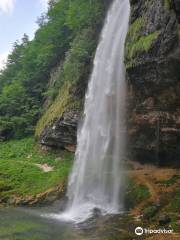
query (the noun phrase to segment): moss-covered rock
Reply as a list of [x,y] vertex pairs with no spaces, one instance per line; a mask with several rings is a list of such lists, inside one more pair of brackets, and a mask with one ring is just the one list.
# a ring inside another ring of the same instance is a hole
[[70,50],[66,53],[66,57],[64,63],[61,63],[62,68],[57,77],[57,83],[53,87],[58,89],[58,93],[54,101],[47,108],[40,119],[36,127],[36,137],[40,139],[40,143],[47,146],[54,147],[61,147],[65,148],[71,145],[76,145],[77,126],[82,113],[83,105],[87,84],[91,69],[93,58],[97,43],[98,38],[98,34],[97,29],[88,28],[80,32],[77,36],[72,42]]
[[148,33],[145,30],[148,19],[146,17],[142,16],[140,16],[130,25],[129,30],[127,35],[127,39],[125,47],[125,55],[126,67],[129,68],[138,65],[138,59],[136,59],[140,54],[144,54],[144,52],[148,52],[153,46],[153,42],[154,44],[156,39],[157,39],[160,32],[158,31],[156,31]]
[[164,1],[158,0],[141,0],[139,1],[131,1],[131,13],[129,30],[127,36],[126,42],[125,61],[127,72],[127,78],[129,86],[129,92],[128,96],[129,104],[129,126],[131,154],[132,158],[146,162],[150,161],[162,165],[174,165],[179,166],[180,152],[180,110],[179,106],[180,98],[180,47],[179,20],[180,14],[178,1],[174,1],[168,0]]

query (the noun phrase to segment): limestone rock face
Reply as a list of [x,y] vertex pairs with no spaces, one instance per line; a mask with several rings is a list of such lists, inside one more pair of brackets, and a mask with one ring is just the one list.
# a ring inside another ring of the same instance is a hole
[[131,0],[131,10],[130,25],[126,43],[126,47],[125,60],[129,90],[128,95],[129,109],[129,136],[132,158],[143,162],[150,161],[161,165],[172,164],[179,165],[180,153],[180,27],[179,23],[180,19],[180,0]]
[[40,143],[43,145],[51,147],[64,148],[73,151],[74,147],[76,143],[77,128],[78,122],[80,118],[80,111],[75,110],[77,111],[72,111],[66,112],[58,119],[54,122],[52,126],[47,126],[49,127],[45,128],[40,138]]
[[[77,130],[79,122],[80,122],[83,110],[83,105],[85,93],[87,86],[88,78],[85,78],[75,85],[73,85],[68,89],[67,90],[69,97],[69,99],[66,103],[66,97],[62,96],[57,103],[57,105],[61,107],[62,111],[53,119],[53,121],[46,125],[45,123],[45,126],[39,137],[39,143],[48,150],[49,146],[51,148],[59,148],[66,149],[69,151],[75,151],[76,142],[77,136]],[[49,114],[54,114],[54,109],[53,108],[51,113],[51,111],[49,111]],[[48,109],[52,110],[51,109],[51,105]]]

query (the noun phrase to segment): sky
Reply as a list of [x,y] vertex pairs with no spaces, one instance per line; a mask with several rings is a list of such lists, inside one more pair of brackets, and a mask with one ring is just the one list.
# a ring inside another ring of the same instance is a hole
[[13,44],[16,40],[20,40],[23,36],[24,32],[25,33],[32,39],[37,28],[38,27],[36,23],[37,18],[44,12],[47,10],[47,6],[48,0],[0,0],[0,69],[2,69],[5,61],[9,52],[11,51]]

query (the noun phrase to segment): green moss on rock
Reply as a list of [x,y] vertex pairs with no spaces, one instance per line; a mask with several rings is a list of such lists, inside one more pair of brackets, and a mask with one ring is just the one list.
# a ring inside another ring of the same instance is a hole
[[126,43],[125,48],[125,53],[126,51],[125,55],[128,61],[129,59],[131,54],[130,53],[132,47],[135,42],[137,42],[140,37],[141,33],[141,29],[142,31],[144,24],[145,26],[145,21],[144,17],[140,17],[134,21],[130,26],[128,31]]
[[148,52],[152,46],[153,43],[157,38],[159,34],[159,31],[155,31],[155,32],[149,34],[145,36],[143,36],[133,43],[131,44],[127,44],[126,53],[127,53],[126,58],[127,56],[127,67],[132,67],[130,66],[136,65],[136,58],[138,54],[144,52]]
[[144,17],[140,17],[134,21],[130,26],[128,32],[127,38],[129,38],[132,42],[137,40],[139,37],[140,32],[145,24],[145,22],[146,22]]
[[41,118],[38,123],[36,127],[35,137],[39,137],[45,127],[51,125],[56,119],[61,117],[65,111],[71,110],[71,109],[79,107],[81,103],[77,101],[74,101],[70,93],[71,87],[72,89],[72,84],[68,82],[66,82],[61,88],[59,94],[55,100],[47,110]]
[[152,32],[148,34],[146,33],[145,29],[147,21],[145,17],[142,16],[137,19],[130,25],[127,37],[125,48],[125,58],[126,66],[127,68],[136,65],[137,61],[137,57],[140,53],[147,52],[151,49],[153,43],[157,38],[159,34],[159,31]]
[[150,49],[150,48],[152,44],[152,42],[156,39],[157,39],[159,33],[157,31],[155,32],[150,34],[146,36],[141,37],[132,47],[130,51],[130,58],[134,58],[132,57],[134,56],[139,52],[147,51],[146,52]]
[[164,6],[166,10],[171,10],[172,4],[172,0],[165,0],[164,2]]

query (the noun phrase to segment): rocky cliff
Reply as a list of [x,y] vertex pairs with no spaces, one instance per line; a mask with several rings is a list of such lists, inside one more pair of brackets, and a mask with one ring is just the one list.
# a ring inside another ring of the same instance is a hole
[[[88,81],[91,71],[94,56],[105,15],[111,0],[98,0],[95,7],[95,3],[91,2],[97,11],[97,6],[99,6],[98,14],[92,23],[88,23],[88,28],[86,25],[77,32],[77,37],[74,38],[70,45],[69,49],[65,55],[65,59],[61,63],[57,64],[57,69],[54,69],[49,80],[49,91],[54,90],[57,92],[55,99],[47,97],[45,100],[44,111],[36,127],[36,136],[39,140],[40,144],[44,146],[51,147],[64,148],[73,151],[75,150],[77,130],[78,124],[81,118],[84,103],[84,99]],[[86,4],[83,4],[82,15],[85,10],[87,17],[92,15],[86,7]],[[81,19],[78,6],[74,10]]]
[[180,157],[180,44],[180,0],[131,0],[131,12],[129,32],[127,36],[125,60],[127,72],[127,78],[129,89],[128,97],[129,107],[129,136],[132,158],[141,161],[152,161],[160,165],[169,164],[174,164],[179,165],[178,161]]
[[[180,0],[131,0],[131,9],[130,24],[126,42],[125,62],[127,73],[127,80],[129,89],[128,94],[128,126],[130,153],[130,158],[145,162],[150,161],[161,165],[172,164],[179,165],[178,160],[180,157],[180,60]],[[59,96],[48,109],[38,124],[37,129],[37,135],[42,145],[53,147],[60,147],[74,150],[76,143],[77,126],[82,114],[83,104],[88,77],[91,70],[92,57],[92,53],[95,49],[93,48],[89,50],[91,58],[81,66],[81,74],[76,82],[61,86]],[[85,38],[91,40],[95,37],[91,33],[91,36]],[[98,39],[96,32],[95,43]]]
[[[51,100],[49,104],[45,105],[45,109],[47,109],[42,117],[38,123],[36,130],[36,135],[39,139],[40,144],[43,146],[53,148],[64,148],[73,151],[75,150],[77,130],[78,123],[80,120],[82,112],[85,93],[91,63],[90,62],[83,64],[84,71],[81,72],[82,74],[76,83],[71,82],[63,84],[60,88],[58,96],[54,101]],[[57,77],[57,78],[61,77],[62,73],[61,71]]]

